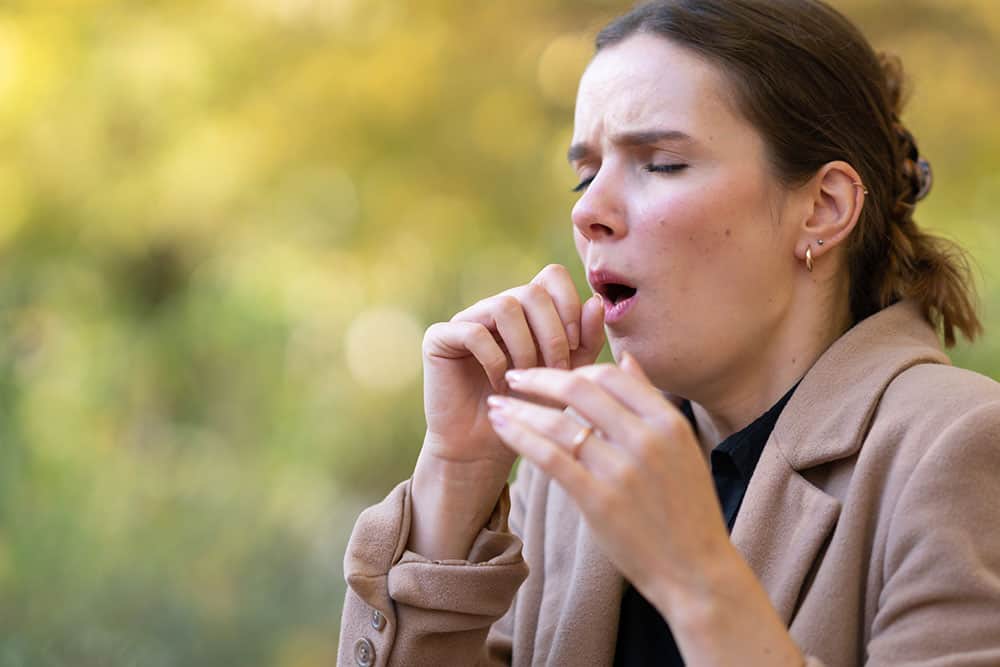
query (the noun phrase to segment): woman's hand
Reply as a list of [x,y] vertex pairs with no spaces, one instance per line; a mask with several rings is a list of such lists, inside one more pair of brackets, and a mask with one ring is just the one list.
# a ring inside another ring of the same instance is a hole
[[464,558],[472,540],[487,520],[517,456],[500,441],[490,424],[486,400],[492,392],[507,393],[504,373],[510,369],[525,369],[541,365],[564,370],[593,363],[604,344],[603,307],[598,296],[582,304],[567,269],[559,265],[548,265],[527,285],[518,286],[483,300],[455,315],[449,322],[432,325],[425,334],[423,348],[424,370],[424,397],[427,432],[411,485],[413,505],[410,548],[430,558]]
[[[731,548],[708,467],[687,418],[644,377],[633,358],[626,356],[621,366],[605,365],[582,367],[570,372],[543,368],[508,374],[507,379],[512,389],[524,395],[568,406],[594,427],[589,436],[582,422],[564,410],[506,396],[491,396],[489,415],[497,432],[509,446],[556,480],[574,498],[604,551],[639,591],[652,601],[691,584],[693,576],[707,560]],[[573,443],[582,434],[587,436],[582,442]]]
[[[509,387],[532,401],[497,395],[490,398],[490,420],[505,443],[559,483],[575,501],[599,545],[627,579],[658,609],[671,626],[688,664],[802,664],[802,658],[756,578],[730,543],[708,466],[688,420],[644,375],[634,358],[626,353],[621,366],[605,365],[583,367],[573,370],[537,369],[507,373]],[[536,399],[572,408],[590,427],[568,412],[536,403]]]

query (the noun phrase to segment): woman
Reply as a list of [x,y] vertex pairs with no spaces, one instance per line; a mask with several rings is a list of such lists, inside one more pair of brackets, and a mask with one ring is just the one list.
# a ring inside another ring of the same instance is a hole
[[[344,562],[349,586],[342,624],[340,663],[361,665],[601,665],[1000,664],[1000,446],[1000,385],[947,364],[934,327],[952,344],[958,331],[972,339],[980,329],[964,265],[955,249],[917,229],[912,210],[930,187],[930,169],[899,120],[901,77],[897,61],[878,57],[849,21],[816,0],[666,0],[637,8],[604,29],[579,88],[570,161],[580,178],[580,197],[572,213],[574,240],[595,295],[581,304],[564,267],[549,266],[530,283],[482,301],[427,331],[424,347],[427,433],[413,477],[360,517]],[[604,343],[604,329],[618,365],[592,365]],[[517,455],[524,459],[508,496],[506,481]]]

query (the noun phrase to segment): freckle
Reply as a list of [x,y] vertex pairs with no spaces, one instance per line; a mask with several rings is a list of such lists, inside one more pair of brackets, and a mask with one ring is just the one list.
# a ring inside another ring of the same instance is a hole
[[725,231],[725,235],[726,237],[730,237],[731,235],[731,229],[726,229]]
[[694,236],[692,235],[690,236],[689,237],[689,241],[694,241]]

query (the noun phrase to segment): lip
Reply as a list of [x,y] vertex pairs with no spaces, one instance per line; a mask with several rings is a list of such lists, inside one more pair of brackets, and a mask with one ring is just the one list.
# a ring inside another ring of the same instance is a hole
[[[604,299],[605,316],[604,320],[606,325],[614,325],[622,320],[635,304],[638,295],[638,291],[630,297],[613,304],[609,299]],[[615,283],[635,287],[634,282],[623,276],[607,269],[594,269],[587,272],[588,282],[595,293],[599,293],[600,286],[610,283]]]
[[627,278],[610,270],[601,268],[602,269],[593,269],[589,270],[587,275],[590,286],[596,291],[596,287],[608,283],[616,283],[631,286],[633,286],[633,282]]
[[605,316],[604,321],[606,325],[612,326],[620,322],[633,307],[637,299],[638,293],[626,299],[613,303],[608,300],[604,300]]

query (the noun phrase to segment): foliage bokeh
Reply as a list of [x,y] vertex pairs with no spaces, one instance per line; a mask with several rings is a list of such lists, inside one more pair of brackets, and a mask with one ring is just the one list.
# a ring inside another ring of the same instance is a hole
[[[565,263],[585,288],[571,245],[568,220],[573,180],[563,158],[571,130],[573,94],[597,27],[627,4],[608,0],[511,0],[506,3],[381,0],[187,0],[6,2],[0,16],[0,665],[268,665],[298,667],[334,664],[343,584],[340,559],[355,515],[411,470],[422,435],[419,347],[423,329],[479,298],[526,280],[549,261]],[[860,23],[875,44],[901,53],[916,86],[905,119],[936,167],[936,190],[917,212],[921,222],[970,248],[980,277],[987,337],[954,352],[957,363],[1000,377],[1000,170],[999,6],[991,0],[845,0],[835,3]]]

